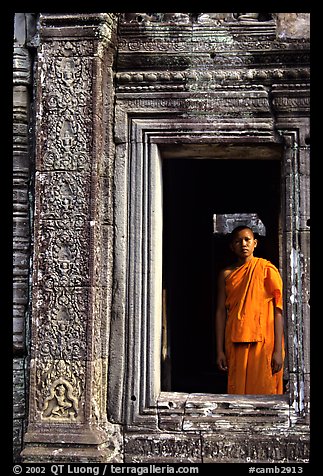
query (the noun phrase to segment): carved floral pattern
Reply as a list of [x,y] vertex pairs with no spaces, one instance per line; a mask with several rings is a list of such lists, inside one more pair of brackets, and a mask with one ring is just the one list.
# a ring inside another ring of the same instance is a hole
[[52,57],[80,57],[93,56],[94,52],[94,43],[84,40],[79,41],[52,41],[44,42],[42,46],[43,51],[45,58]]
[[89,103],[92,73],[89,58],[57,57],[48,57],[48,62],[42,64],[42,74],[46,81],[46,86],[43,92],[43,107],[42,128],[44,132],[42,140],[42,168],[49,170],[64,170],[89,171],[91,165],[89,160],[92,131],[91,105]]
[[72,172],[65,172],[37,173],[37,185],[38,189],[37,198],[39,202],[40,219],[51,220],[73,220],[78,219],[80,225],[79,226],[74,222],[72,227],[80,228],[88,215],[89,207],[89,200],[90,190],[88,176]]
[[41,222],[39,232],[39,262],[37,278],[38,283],[43,285],[46,289],[50,289],[56,286],[72,286],[87,285],[89,276],[88,266],[89,254],[88,246],[89,238],[84,222],[81,217],[76,217],[71,220],[50,220]]
[[85,395],[85,363],[89,357],[87,342],[88,318],[92,311],[90,303],[90,258],[92,238],[91,223],[90,189],[92,129],[92,60],[85,55],[92,52],[93,48],[90,42],[60,42],[43,43],[39,64],[42,92],[38,123],[39,129],[37,156],[40,171],[36,173],[36,252],[34,282],[36,286],[34,292],[35,300],[34,349],[37,361],[36,374],[36,405],[42,419],[61,422],[82,420]]
[[47,290],[39,290],[37,295],[38,303],[38,319],[39,325],[37,331],[37,344],[36,349],[39,355],[44,359],[85,359],[87,352],[85,345],[86,327],[86,319],[88,308],[88,291],[84,288],[74,288],[57,287]]

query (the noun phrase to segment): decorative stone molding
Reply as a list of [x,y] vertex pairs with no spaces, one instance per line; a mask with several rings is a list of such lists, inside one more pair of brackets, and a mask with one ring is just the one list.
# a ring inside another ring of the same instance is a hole
[[165,463],[201,463],[201,438],[197,435],[193,433],[192,434],[182,435],[161,434],[155,435],[153,439],[147,434],[143,436],[138,434],[128,434],[125,439],[125,463],[140,463],[144,462]]
[[[288,81],[292,78],[296,80],[304,81],[309,80],[309,70],[306,68],[296,68],[293,72],[283,69],[242,69],[238,68],[228,70],[222,69],[214,71],[200,71],[197,67],[187,72],[129,72],[119,73],[116,75],[118,83],[118,92],[122,92],[169,91],[196,91],[201,90],[208,91],[217,90],[223,87],[225,83],[227,84],[239,82],[256,83],[260,81],[263,83],[271,83],[284,79]],[[295,104],[294,108],[309,107],[309,99],[304,97],[303,104],[300,100]],[[283,104],[290,98],[277,99],[275,105]],[[291,100],[291,105],[293,104],[293,100]]]
[[295,435],[292,439],[284,434],[279,439],[249,434],[247,438],[243,434],[232,431],[228,434],[212,433],[206,432],[201,434],[201,439],[191,431],[179,437],[178,433],[170,432],[161,432],[157,435],[133,433],[127,435],[125,441],[125,463],[145,463],[149,462],[160,463],[262,463],[309,463],[310,450],[308,440]]
[[15,352],[25,352],[25,321],[29,296],[29,286],[28,282],[30,253],[30,219],[31,215],[29,205],[30,182],[32,163],[29,130],[31,122],[31,97],[30,92],[32,72],[32,57],[27,45],[33,32],[32,29],[27,28],[29,14],[15,14],[15,38],[13,54],[13,326],[14,336],[13,347]]
[[[178,24],[167,24],[162,22],[146,23],[140,26],[121,21],[118,49],[118,65],[116,90],[121,93],[170,92],[178,94],[185,92],[192,94],[201,91],[208,93],[227,87],[236,87],[240,82],[244,86],[261,84],[268,88],[275,84],[282,84],[294,82],[306,84],[309,80],[309,39],[296,39],[291,42],[280,40],[277,36],[274,21],[262,22],[257,21],[247,22],[236,20],[232,22],[223,21],[217,28],[206,23]],[[297,99],[296,109],[302,106]],[[281,101],[277,98],[277,107]]]
[[26,416],[26,380],[25,376],[26,356],[28,347],[30,308],[30,280],[31,273],[30,264],[31,260],[33,204],[31,199],[33,183],[34,154],[32,137],[33,131],[33,89],[32,76],[34,58],[32,44],[36,28],[36,19],[35,14],[27,13],[14,13],[13,76],[13,183],[13,315],[13,451],[15,461],[19,462]]
[[259,13],[127,13],[129,12],[120,14],[121,21],[140,24],[151,23],[182,24],[196,22],[204,24],[221,25],[222,23],[231,22],[235,23],[242,22],[252,23],[255,22],[265,22],[272,21],[272,14],[268,13],[263,14]]

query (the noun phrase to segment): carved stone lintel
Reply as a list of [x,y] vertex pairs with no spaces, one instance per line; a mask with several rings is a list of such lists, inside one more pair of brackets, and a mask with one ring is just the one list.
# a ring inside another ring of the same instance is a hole
[[87,54],[92,54],[101,58],[105,48],[113,47],[115,46],[118,15],[114,13],[42,13],[40,16],[40,26],[39,30],[41,38],[44,43],[54,40],[58,42],[57,44],[51,44],[49,48],[53,47],[53,55],[57,54],[61,47],[61,43],[66,43],[67,47],[70,48],[70,42],[65,40],[72,39],[71,44],[73,44],[76,37],[75,48],[80,56]]
[[263,223],[259,217],[257,213],[240,213],[238,214],[214,214],[213,216],[214,234],[224,234],[231,233],[236,226],[241,225],[246,225],[251,227],[255,233],[257,233],[261,236],[266,236],[266,229]]
[[246,23],[262,21],[268,21],[272,20],[272,14],[248,13],[133,13],[127,12],[120,15],[121,22],[142,24],[161,23],[165,24],[169,23],[180,24],[193,22],[197,20],[198,24],[213,25],[220,25],[227,22],[238,22]]

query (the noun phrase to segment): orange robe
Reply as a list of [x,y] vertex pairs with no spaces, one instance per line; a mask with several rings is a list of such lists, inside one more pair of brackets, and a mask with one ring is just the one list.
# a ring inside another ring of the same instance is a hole
[[227,317],[225,333],[225,349],[228,367],[228,394],[283,394],[283,369],[272,375],[271,362],[274,346],[274,307],[282,308],[282,280],[276,267],[265,259],[253,257],[250,261],[231,272],[225,279]]

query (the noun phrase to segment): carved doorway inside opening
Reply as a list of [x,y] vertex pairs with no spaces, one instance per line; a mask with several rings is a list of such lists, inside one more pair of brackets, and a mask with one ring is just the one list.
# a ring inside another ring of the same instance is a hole
[[266,228],[266,236],[261,238],[255,255],[271,260],[279,269],[280,265],[281,234],[280,223],[281,197],[281,173],[279,157],[277,153],[268,160],[261,160],[244,158],[167,158],[163,160],[163,337],[162,360],[162,390],[195,393],[226,393],[226,377],[216,369],[215,356],[215,334],[214,319],[216,304],[216,281],[219,270],[232,260],[225,236],[214,236],[212,218],[214,213],[257,213]]

